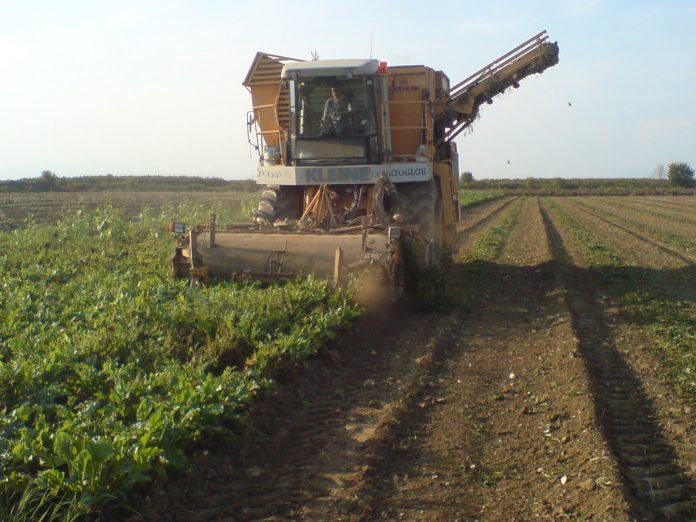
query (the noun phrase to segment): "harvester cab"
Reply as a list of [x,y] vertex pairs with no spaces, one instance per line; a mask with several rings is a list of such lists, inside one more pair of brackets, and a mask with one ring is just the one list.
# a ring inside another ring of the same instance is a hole
[[253,105],[247,119],[249,140],[259,153],[256,182],[264,186],[252,224],[219,227],[213,222],[192,227],[187,235],[180,235],[173,261],[176,276],[230,278],[245,275],[263,279],[286,278],[309,274],[341,281],[347,274],[373,267],[397,298],[404,287],[404,248],[412,254],[407,257],[420,266],[437,266],[456,243],[456,224],[460,220],[458,158],[454,138],[475,120],[480,106],[530,74],[539,73],[558,62],[558,48],[543,31],[453,87],[444,73],[422,65],[392,66],[374,59],[304,61],[258,52],[243,84],[250,91]]

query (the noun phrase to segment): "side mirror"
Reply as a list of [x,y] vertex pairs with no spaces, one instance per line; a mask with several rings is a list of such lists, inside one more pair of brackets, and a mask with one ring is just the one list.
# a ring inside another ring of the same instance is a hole
[[256,136],[256,143],[252,142],[252,133],[255,134],[255,130],[257,121],[254,110],[247,112],[247,137],[249,144],[253,146],[257,151],[259,150],[258,141],[258,136]]

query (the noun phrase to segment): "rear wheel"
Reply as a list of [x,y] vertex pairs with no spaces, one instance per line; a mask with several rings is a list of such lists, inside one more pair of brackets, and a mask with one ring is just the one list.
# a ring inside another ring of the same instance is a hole
[[400,209],[406,224],[416,225],[419,233],[425,242],[422,246],[413,245],[421,252],[416,254],[419,264],[428,267],[438,267],[442,264],[443,254],[443,217],[442,202],[439,190],[434,180],[429,182],[404,184],[397,186],[400,200]]
[[302,191],[296,187],[288,186],[269,185],[264,188],[259,201],[258,207],[254,215],[257,223],[266,224],[272,224],[277,221],[286,219],[295,220],[301,218],[302,204]]

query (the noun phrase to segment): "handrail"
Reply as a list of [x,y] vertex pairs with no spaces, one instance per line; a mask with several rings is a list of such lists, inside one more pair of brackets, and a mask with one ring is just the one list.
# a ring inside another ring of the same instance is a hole
[[[255,116],[256,127],[255,132],[258,144],[260,140],[261,143],[267,145],[269,144],[263,139],[266,134],[274,134],[277,136],[277,140],[279,151],[284,164],[285,162],[285,151],[282,145],[281,133],[281,129],[278,117],[277,106],[274,104],[268,104],[264,105],[252,106],[252,110]],[[259,130],[258,122],[261,116],[261,110],[267,110],[271,108],[273,112],[272,117],[275,124],[275,129],[265,131]],[[260,161],[263,161],[264,153],[262,148],[258,148]]]

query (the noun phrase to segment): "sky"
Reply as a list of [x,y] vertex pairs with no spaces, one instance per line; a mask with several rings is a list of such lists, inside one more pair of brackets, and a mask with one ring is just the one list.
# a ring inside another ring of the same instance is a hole
[[190,175],[236,179],[253,179],[258,159],[247,141],[245,120],[251,105],[250,94],[241,84],[257,51],[308,60],[316,51],[321,59],[373,57],[393,65],[422,64],[444,71],[455,84],[543,29],[560,46],[560,63],[540,75],[530,77],[482,108],[471,132],[458,138],[460,170],[473,172],[475,179],[505,178],[652,177],[658,165],[682,160],[696,166],[696,1],[565,0],[516,2],[351,0],[338,3],[312,1],[162,0],[78,1],[0,0],[0,179],[36,177],[48,169],[60,176],[113,175]]

